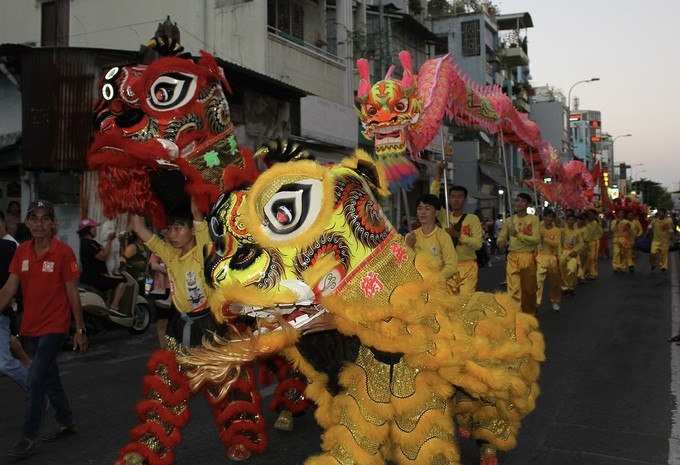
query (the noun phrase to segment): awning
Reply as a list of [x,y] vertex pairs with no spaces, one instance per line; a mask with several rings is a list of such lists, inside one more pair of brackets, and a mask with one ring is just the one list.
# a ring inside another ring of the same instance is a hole
[[469,197],[476,200],[477,208],[489,208],[493,207],[497,204],[498,200],[498,196],[491,195],[480,192],[469,192]]
[[480,200],[496,200],[497,196],[486,194],[479,192],[475,192],[468,195],[471,197]]
[[488,178],[499,187],[508,188],[512,197],[521,192],[528,194],[533,196],[533,191],[511,181],[509,186],[506,186],[505,174],[503,170],[502,166],[494,166],[480,163],[479,166],[481,173]]

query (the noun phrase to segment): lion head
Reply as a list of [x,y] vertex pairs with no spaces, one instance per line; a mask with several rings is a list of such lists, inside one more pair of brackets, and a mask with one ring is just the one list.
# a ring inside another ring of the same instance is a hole
[[115,67],[106,72],[99,84],[100,98],[95,104],[94,117],[94,140],[88,155],[88,166],[99,173],[99,190],[107,217],[129,211],[144,215],[152,215],[156,224],[163,224],[165,209],[180,203],[188,203],[188,196],[194,197],[205,212],[223,190],[223,170],[230,165],[244,166],[235,136],[225,92],[230,90],[223,72],[212,55],[203,52],[201,58],[164,57],[150,64]]

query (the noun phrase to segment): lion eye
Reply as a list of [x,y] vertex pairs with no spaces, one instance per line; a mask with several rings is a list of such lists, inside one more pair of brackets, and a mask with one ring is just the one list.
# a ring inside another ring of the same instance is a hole
[[280,205],[276,213],[276,217],[278,222],[283,225],[286,225],[291,223],[293,219],[293,213],[289,208],[284,205]]
[[279,240],[304,231],[314,223],[320,211],[320,202],[322,194],[320,182],[315,180],[305,180],[307,181],[293,183],[282,186],[268,201],[264,206],[265,224],[271,235]]
[[161,111],[179,108],[193,99],[197,86],[196,77],[191,75],[180,73],[168,73],[157,78],[150,88],[148,102],[151,107]]

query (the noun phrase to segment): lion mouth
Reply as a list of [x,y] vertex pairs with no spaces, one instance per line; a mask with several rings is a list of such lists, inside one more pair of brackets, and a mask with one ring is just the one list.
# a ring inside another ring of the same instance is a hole
[[236,311],[242,315],[248,316],[256,319],[258,329],[253,332],[254,334],[270,332],[280,330],[283,324],[287,324],[298,330],[320,316],[327,312],[326,308],[318,304],[314,304],[307,306],[270,307],[268,308],[246,306],[231,305],[229,310]]
[[327,309],[316,302],[316,297],[312,289],[304,281],[294,280],[282,280],[280,285],[295,292],[299,298],[293,303],[278,303],[272,306],[258,306],[235,302],[230,303],[229,309],[231,313],[238,314],[257,319],[259,332],[264,333],[279,330],[282,324],[291,325],[294,329],[299,329],[321,315],[327,313]]

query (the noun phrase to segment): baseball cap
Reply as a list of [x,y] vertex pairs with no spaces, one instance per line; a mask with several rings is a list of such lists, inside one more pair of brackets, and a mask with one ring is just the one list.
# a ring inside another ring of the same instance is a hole
[[96,227],[100,225],[101,224],[97,222],[92,219],[89,218],[85,218],[79,221],[77,232],[79,232],[87,228],[92,227]]
[[27,212],[29,215],[38,209],[44,209],[50,214],[53,219],[55,215],[54,207],[50,202],[42,200],[35,200],[29,204]]

